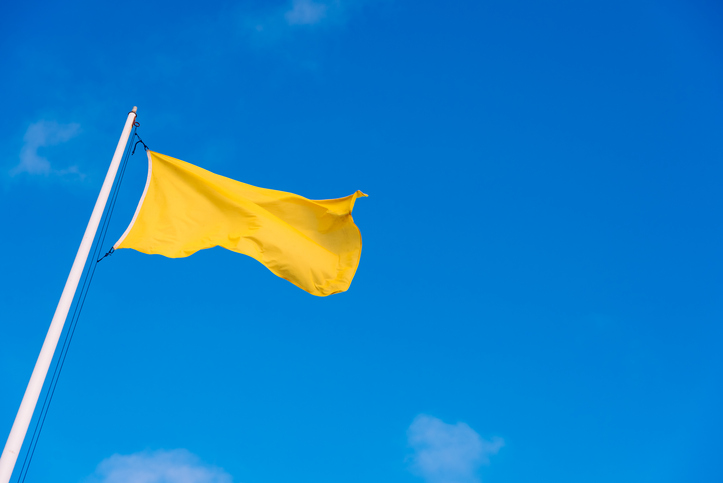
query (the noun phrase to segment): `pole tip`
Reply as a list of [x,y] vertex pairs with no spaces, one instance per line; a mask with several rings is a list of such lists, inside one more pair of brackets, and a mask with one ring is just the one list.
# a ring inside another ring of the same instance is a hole
[[132,112],[136,113],[137,111],[137,106],[135,106],[132,108]]

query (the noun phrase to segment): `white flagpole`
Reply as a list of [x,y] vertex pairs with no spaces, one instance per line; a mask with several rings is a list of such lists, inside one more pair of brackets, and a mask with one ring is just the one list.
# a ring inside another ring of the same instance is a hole
[[9,483],[17,459],[30,423],[57,345],[99,225],[136,117],[137,108],[133,107],[127,118],[118,144],[80,245],[35,366],[2,454],[0,458],[0,483]]

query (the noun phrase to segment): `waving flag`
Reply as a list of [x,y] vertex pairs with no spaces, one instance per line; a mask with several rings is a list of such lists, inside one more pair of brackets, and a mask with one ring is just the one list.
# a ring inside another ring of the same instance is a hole
[[131,248],[146,254],[158,254],[173,258],[186,257],[200,250],[217,246],[252,257],[262,263],[272,272],[314,295],[322,296],[347,291],[358,266],[361,252],[361,235],[351,216],[355,200],[366,195],[360,191],[344,198],[325,200],[310,200],[295,194],[256,187],[218,175],[183,161],[148,150],[149,167],[146,186],[132,221],[114,248]]

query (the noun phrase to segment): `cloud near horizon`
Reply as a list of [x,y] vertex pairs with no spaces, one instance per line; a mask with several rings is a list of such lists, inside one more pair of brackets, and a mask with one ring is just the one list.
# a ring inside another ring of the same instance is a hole
[[96,469],[94,475],[87,479],[85,483],[232,483],[232,477],[222,469],[202,462],[197,456],[184,449],[176,449],[171,451],[161,450],[152,452],[147,451],[126,455],[115,454],[101,462]]
[[414,420],[408,429],[408,443],[414,451],[410,458],[411,462],[410,470],[430,483],[476,483],[480,482],[477,472],[480,466],[489,463],[489,456],[496,454],[505,443],[501,438],[495,437],[490,441],[484,439],[467,424],[460,422],[456,424],[448,424],[439,419],[421,413]]
[[49,160],[38,153],[39,148],[58,145],[68,141],[80,133],[80,125],[76,123],[62,124],[52,121],[41,120],[35,123],[30,124],[24,136],[24,143],[20,153],[20,163],[10,170],[10,175],[15,176],[22,173],[45,176],[54,175],[66,175],[71,174],[83,177],[76,165],[62,170],[54,169]]

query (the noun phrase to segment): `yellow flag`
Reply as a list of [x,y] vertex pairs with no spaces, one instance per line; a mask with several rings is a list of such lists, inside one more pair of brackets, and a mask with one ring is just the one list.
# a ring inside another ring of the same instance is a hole
[[263,264],[272,272],[314,295],[324,296],[345,291],[349,288],[359,262],[361,251],[361,235],[351,216],[355,200],[366,195],[360,191],[344,198],[328,200],[310,200],[295,194],[256,187],[221,176],[180,160],[148,150],[148,176],[145,189],[131,223],[114,248],[131,248],[146,254],[158,254],[173,258],[186,257],[200,250],[217,246],[250,256]]

